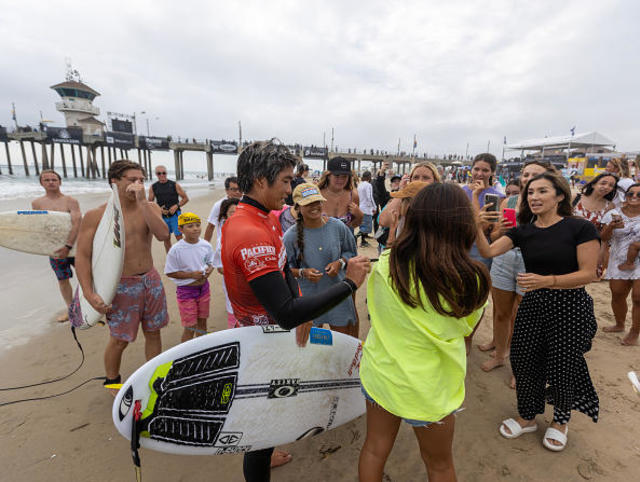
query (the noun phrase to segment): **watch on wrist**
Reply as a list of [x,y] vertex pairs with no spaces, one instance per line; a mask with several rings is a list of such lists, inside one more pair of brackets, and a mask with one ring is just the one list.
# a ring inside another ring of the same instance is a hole
[[65,247],[69,250],[70,250],[74,247],[72,245],[66,244],[63,246]]
[[341,258],[337,261],[339,261],[341,265],[341,269],[344,270],[346,268],[346,264],[347,264],[343,258]]

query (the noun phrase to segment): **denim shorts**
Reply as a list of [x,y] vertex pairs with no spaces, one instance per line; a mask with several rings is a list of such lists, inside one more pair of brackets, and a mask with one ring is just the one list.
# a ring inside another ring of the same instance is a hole
[[486,266],[488,270],[491,270],[491,268],[493,260],[492,258],[484,258],[480,253],[475,242],[474,242],[470,250],[469,255],[472,259],[478,261],[482,263]]
[[[427,427],[434,423],[442,423],[440,422],[434,422],[411,419],[402,418],[402,420],[411,426],[419,428],[422,427]],[[373,405],[383,409],[385,408],[382,407],[367,393],[362,384],[361,385],[361,391],[366,400]]]
[[490,274],[493,287],[504,291],[515,292],[522,297],[524,294],[517,282],[517,277],[518,273],[524,273],[526,270],[521,252],[519,248],[514,248],[509,251],[501,255],[494,258],[491,268]]
[[363,219],[359,228],[360,233],[367,234],[371,233],[372,231],[372,215],[364,214]]

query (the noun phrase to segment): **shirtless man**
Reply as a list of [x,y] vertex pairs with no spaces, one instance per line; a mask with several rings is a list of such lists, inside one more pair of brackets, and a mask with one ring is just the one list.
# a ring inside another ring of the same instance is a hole
[[101,297],[93,291],[92,269],[91,264],[93,239],[106,204],[87,212],[81,224],[77,250],[77,274],[84,296],[94,309],[106,315],[111,335],[104,353],[106,377],[105,385],[121,383],[120,368],[122,353],[129,344],[135,340],[140,324],[145,338],[145,353],[147,361],[161,352],[161,342],[160,329],[167,325],[168,319],[165,294],[160,276],[154,267],[151,252],[152,237],[164,242],[169,236],[169,229],[163,220],[160,206],[147,200],[144,184],[145,173],[141,165],[129,161],[121,160],[113,163],[108,170],[109,183],[117,185],[124,220],[125,238],[125,257],[122,277],[111,305],[107,305]]
[[71,214],[71,228],[64,245],[55,251],[55,257],[49,257],[50,264],[57,277],[60,291],[67,308],[64,313],[57,318],[58,322],[68,321],[68,309],[73,297],[72,287],[69,280],[73,276],[71,268],[74,264],[74,257],[67,257],[77,238],[82,216],[77,200],[69,196],[62,194],[60,190],[61,178],[59,174],[52,170],[43,170],[40,175],[40,183],[45,190],[45,195],[32,201],[32,209],[65,212]]

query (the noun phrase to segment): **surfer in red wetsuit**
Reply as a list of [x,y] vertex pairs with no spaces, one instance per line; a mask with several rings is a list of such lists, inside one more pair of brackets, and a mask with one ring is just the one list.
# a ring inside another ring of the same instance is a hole
[[[232,217],[227,220],[222,229],[222,262],[224,266],[224,278],[235,316],[241,326],[277,324],[286,329],[297,328],[297,341],[301,346],[305,346],[311,326],[310,320],[330,309],[352,294],[364,281],[370,266],[368,258],[358,256],[350,259],[347,265],[345,280],[326,290],[311,297],[299,297],[299,289],[286,260],[286,252],[282,239],[282,233],[278,219],[269,211],[281,209],[285,199],[291,192],[291,182],[298,159],[283,145],[270,141],[253,143],[244,149],[238,159],[237,168],[239,187],[245,194]],[[249,482],[262,482],[270,480],[270,468],[287,462],[292,458],[289,454],[271,448],[246,453],[243,465],[245,480]]]

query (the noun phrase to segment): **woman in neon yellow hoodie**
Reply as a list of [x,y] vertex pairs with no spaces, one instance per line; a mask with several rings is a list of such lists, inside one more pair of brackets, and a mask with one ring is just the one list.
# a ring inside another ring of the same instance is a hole
[[454,184],[433,184],[421,190],[412,201],[408,210],[405,227],[391,249],[382,254],[368,281],[368,303],[371,320],[371,327],[364,348],[360,371],[363,392],[367,401],[367,435],[359,460],[360,481],[382,481],[384,465],[393,445],[402,419],[410,424],[415,432],[430,481],[456,481],[452,453],[455,412],[462,406],[465,393],[466,355],[464,337],[470,334],[481,316],[490,290],[489,272],[482,264],[470,259],[468,252],[476,237],[473,209],[464,191]]

